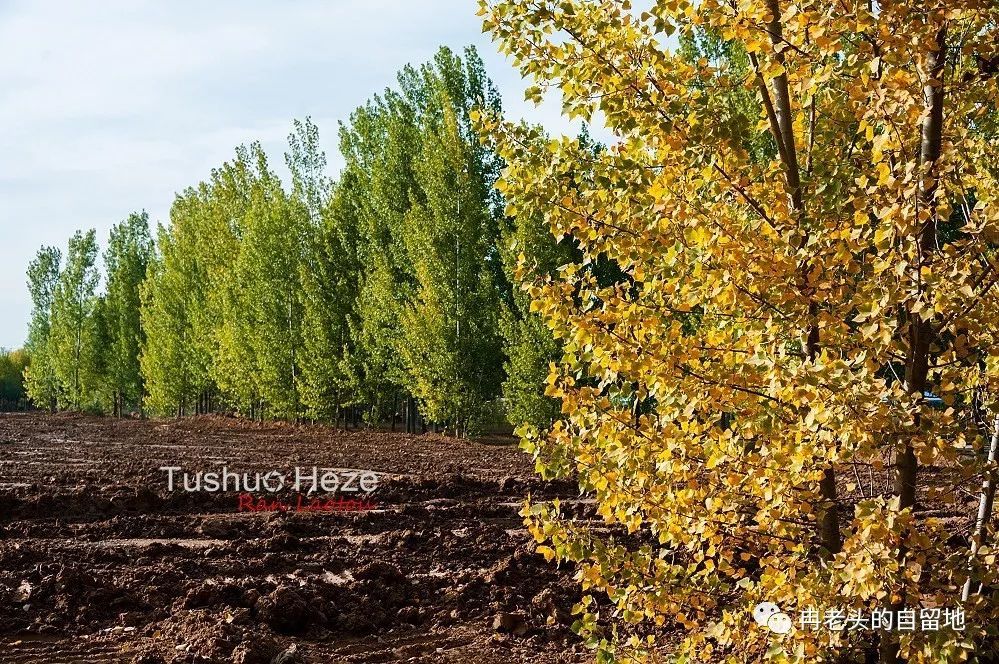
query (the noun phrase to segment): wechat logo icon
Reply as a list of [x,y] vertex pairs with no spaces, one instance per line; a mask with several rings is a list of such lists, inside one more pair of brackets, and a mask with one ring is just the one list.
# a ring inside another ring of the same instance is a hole
[[760,625],[777,634],[786,634],[792,629],[792,619],[785,613],[783,613],[777,605],[771,602],[762,602],[753,609],[753,619]]

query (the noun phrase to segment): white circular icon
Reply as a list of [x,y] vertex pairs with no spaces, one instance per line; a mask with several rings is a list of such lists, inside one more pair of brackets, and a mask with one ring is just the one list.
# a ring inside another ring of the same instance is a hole
[[775,604],[771,602],[762,602],[753,609],[753,619],[760,625],[769,629],[773,632],[779,634],[784,634],[789,633],[793,625],[791,618],[785,613],[781,612],[780,608]]
[[775,633],[780,634],[786,634],[791,631],[792,625],[792,619],[785,613],[782,612],[772,615],[767,624],[768,628]]
[[771,602],[762,602],[755,607],[753,611],[753,618],[761,626],[767,626],[770,619],[773,616],[780,613],[779,607],[775,604]]

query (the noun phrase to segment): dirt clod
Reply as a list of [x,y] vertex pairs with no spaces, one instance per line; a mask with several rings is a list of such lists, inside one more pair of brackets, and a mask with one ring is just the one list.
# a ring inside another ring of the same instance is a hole
[[516,636],[522,636],[527,633],[528,627],[525,616],[520,613],[499,612],[494,618],[493,623],[493,628],[496,632],[512,634]]
[[305,660],[299,651],[297,645],[293,644],[276,655],[271,661],[270,664],[304,664]]
[[271,664],[278,656],[280,648],[273,638],[265,635],[246,640],[234,649],[231,656],[233,664]]
[[256,603],[255,607],[257,614],[263,622],[279,633],[290,634],[300,633],[306,629],[310,621],[310,608],[308,603],[297,591],[282,585],[270,594],[259,599]]

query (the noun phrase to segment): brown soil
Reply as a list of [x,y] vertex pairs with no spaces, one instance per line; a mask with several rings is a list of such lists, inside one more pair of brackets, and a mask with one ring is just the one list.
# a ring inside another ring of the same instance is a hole
[[[216,417],[163,421],[119,420],[66,415],[0,414],[0,662],[233,662],[244,664],[315,662],[586,662],[592,658],[568,628],[570,608],[579,592],[568,571],[557,569],[538,556],[517,512],[526,494],[573,497],[573,487],[543,483],[533,474],[531,461],[507,439],[487,443],[370,431],[344,432],[323,427],[257,423]],[[386,473],[372,497],[377,509],[351,512],[239,512],[237,493],[169,492],[161,466],[179,466],[188,472],[219,470],[224,465],[236,472],[290,471],[297,466],[367,469]]]

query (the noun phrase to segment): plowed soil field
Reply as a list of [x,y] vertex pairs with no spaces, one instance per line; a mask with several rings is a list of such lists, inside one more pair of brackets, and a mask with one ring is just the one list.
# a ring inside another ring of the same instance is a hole
[[[573,497],[572,486],[542,483],[533,473],[531,461],[509,439],[480,442],[367,430],[346,432],[318,426],[297,426],[212,417],[165,420],[112,419],[70,415],[0,414],[0,662],[232,662],[254,664],[309,662],[587,662],[591,658],[569,629],[569,610],[579,592],[568,570],[559,570],[537,555],[517,513],[526,494]],[[197,472],[290,473],[297,467],[358,469],[381,473],[363,511],[349,503],[322,503],[322,509],[298,510],[301,494],[285,489],[268,497],[267,509],[249,511],[237,492],[168,490],[166,466],[179,468],[193,477]]]

